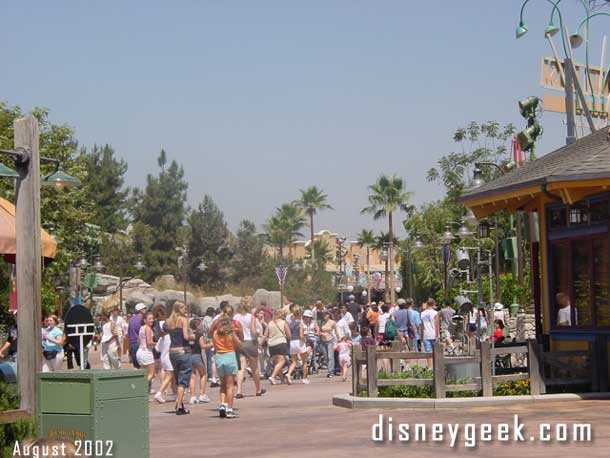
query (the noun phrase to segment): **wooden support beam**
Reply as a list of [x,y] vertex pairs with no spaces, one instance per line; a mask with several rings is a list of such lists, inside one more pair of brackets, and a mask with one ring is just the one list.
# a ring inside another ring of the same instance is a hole
[[445,371],[444,358],[443,343],[437,341],[433,347],[433,366],[434,388],[435,398],[445,398]]
[[35,415],[37,406],[36,387],[36,374],[40,370],[42,355],[40,337],[41,313],[41,265],[40,220],[40,165],[38,121],[32,116],[18,119],[14,122],[14,148],[24,148],[29,151],[29,161],[17,162],[16,168],[21,177],[17,179],[16,194],[16,240],[17,300],[18,308],[17,321],[19,338],[18,365],[18,377],[21,408]]
[[480,354],[481,360],[480,367],[481,377],[481,381],[483,396],[488,397],[493,396],[493,389],[492,368],[491,347],[489,342],[480,342]]
[[367,385],[368,397],[372,397],[374,398],[378,396],[377,381],[377,370],[376,345],[367,345],[366,348],[367,370]]

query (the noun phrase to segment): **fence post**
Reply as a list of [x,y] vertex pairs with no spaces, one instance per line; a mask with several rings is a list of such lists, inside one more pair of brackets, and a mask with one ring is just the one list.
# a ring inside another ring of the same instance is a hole
[[542,355],[538,344],[535,339],[528,339],[527,343],[528,345],[528,368],[530,383],[530,395],[539,395],[545,393],[546,391],[541,374],[541,359]]
[[438,341],[433,345],[433,368],[434,386],[435,398],[445,398],[445,374],[444,353],[443,346],[442,342]]
[[377,380],[377,362],[376,357],[377,349],[375,345],[367,345],[366,348],[367,370],[367,389],[369,397],[378,397]]
[[[391,370],[392,373],[400,372],[400,359],[390,358]],[[400,352],[401,350],[401,345],[399,340],[396,340],[392,342],[391,350],[389,351],[394,352]],[[398,364],[398,369],[396,366],[396,361]]]
[[362,350],[360,345],[354,345],[352,348],[352,396],[358,396],[358,389],[360,378],[360,365],[359,361],[362,357]]
[[493,380],[491,364],[492,358],[491,351],[491,347],[489,342],[484,341],[480,343],[480,366],[481,380],[482,392],[484,397],[488,397],[493,396]]
[[598,387],[600,392],[608,392],[609,388],[608,372],[609,374],[608,361],[609,357],[608,352],[608,337],[599,334],[596,338],[597,349],[596,350],[596,359],[598,367],[598,379],[599,383]]

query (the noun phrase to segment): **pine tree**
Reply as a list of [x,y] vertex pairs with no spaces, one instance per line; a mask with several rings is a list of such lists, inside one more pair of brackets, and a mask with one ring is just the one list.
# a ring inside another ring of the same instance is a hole
[[[232,254],[228,248],[230,234],[223,214],[209,195],[205,195],[203,201],[189,215],[188,222],[190,227],[189,256],[190,260],[189,277],[191,282],[198,285],[203,285],[204,289],[219,291],[225,286],[229,272],[229,260]],[[206,270],[202,272],[197,267],[202,261],[206,264]]]
[[186,214],[186,193],[188,185],[184,178],[184,169],[173,160],[167,168],[167,153],[162,149],[158,159],[158,164],[161,169],[158,176],[148,175],[146,187],[142,190],[138,189],[134,190],[132,205],[133,225],[133,237],[137,248],[142,250],[143,260],[147,267],[148,277],[153,278],[158,275],[176,272],[176,261],[177,257],[175,249],[180,243],[179,236],[180,228],[184,222]]
[[115,158],[115,152],[111,146],[107,144],[102,147],[94,145],[91,151],[82,150],[81,155],[85,162],[87,173],[87,195],[94,203],[94,216],[92,222],[100,227],[102,231],[112,234],[126,227],[126,202],[129,190],[124,188],[124,175],[127,170],[127,164],[124,160]]
[[246,220],[241,221],[236,235],[235,248],[235,253],[231,263],[232,267],[232,276],[234,282],[255,287],[261,274],[264,256],[264,240],[262,236],[257,234],[256,225],[252,221]]

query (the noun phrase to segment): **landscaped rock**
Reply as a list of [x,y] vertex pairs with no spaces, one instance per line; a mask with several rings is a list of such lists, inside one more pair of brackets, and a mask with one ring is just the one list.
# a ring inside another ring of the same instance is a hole
[[201,316],[205,315],[206,310],[210,307],[216,309],[220,306],[217,297],[197,297],[193,306],[193,311],[197,316]]
[[[175,290],[163,290],[165,291],[157,292],[154,296],[154,302],[163,304],[169,307],[173,305],[174,302],[179,301],[184,301],[184,292]],[[187,293],[187,305],[195,305],[195,296],[191,293]]]
[[228,295],[217,296],[217,299],[219,303],[223,301],[227,301],[231,306],[235,307],[240,304],[241,298],[241,297],[230,295],[232,294],[226,294]]
[[97,285],[94,289],[94,295],[106,295],[114,293],[118,289],[119,283],[119,277],[103,274],[96,274]]
[[135,305],[139,303],[143,303],[150,307],[154,301],[154,296],[136,290],[132,292],[127,295],[124,294],[124,300],[127,310],[131,310]]
[[275,309],[281,307],[281,295],[279,291],[268,291],[264,289],[257,289],[252,298],[252,307],[259,307],[263,303]]

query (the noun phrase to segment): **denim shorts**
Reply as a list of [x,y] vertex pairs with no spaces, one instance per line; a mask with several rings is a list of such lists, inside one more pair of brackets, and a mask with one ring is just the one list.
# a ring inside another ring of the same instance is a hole
[[218,377],[221,378],[227,375],[236,375],[238,370],[236,356],[234,352],[229,352],[227,353],[218,353],[215,355],[215,359]]
[[191,358],[192,362],[192,367],[205,367],[205,362],[204,362],[201,354],[193,353]]
[[174,369],[174,375],[177,385],[187,388],[189,386],[192,369],[192,362],[190,353],[186,353],[170,352],[170,360]]

